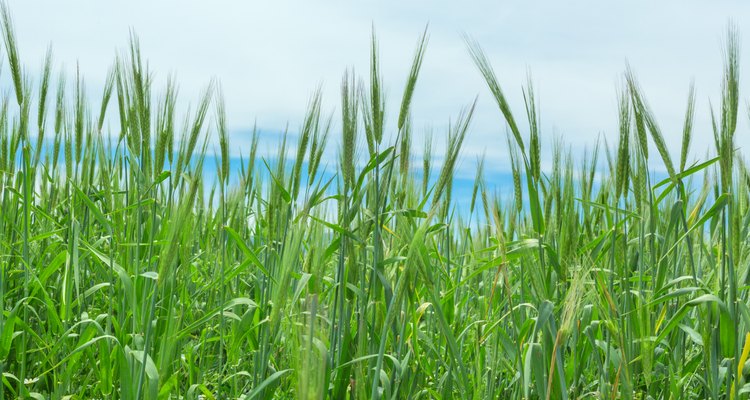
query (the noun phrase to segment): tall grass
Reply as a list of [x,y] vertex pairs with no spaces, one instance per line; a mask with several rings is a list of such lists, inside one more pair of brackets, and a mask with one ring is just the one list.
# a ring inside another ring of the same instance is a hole
[[[750,313],[748,306],[749,174],[734,142],[740,110],[737,32],[729,30],[720,107],[713,111],[715,156],[695,163],[689,160],[696,91],[689,89],[679,161],[675,160],[633,71],[627,69],[618,98],[619,127],[616,146],[598,145],[576,158],[559,142],[544,157],[538,105],[530,83],[521,93],[526,120],[518,119],[495,72],[477,43],[468,40],[469,53],[498,105],[499,124],[508,128],[507,142],[498,137],[498,148],[507,143],[513,180],[513,196],[494,195],[480,159],[469,210],[456,210],[452,186],[464,139],[470,134],[475,101],[453,118],[447,130],[430,135],[415,173],[411,101],[420,87],[418,78],[427,50],[427,32],[418,41],[398,110],[387,110],[374,33],[368,76],[345,73],[341,87],[340,132],[332,132],[332,116],[322,115],[320,90],[312,96],[293,151],[284,134],[276,156],[266,159],[257,154],[259,136],[256,132],[237,172],[230,167],[230,139],[220,87],[212,82],[182,124],[177,119],[177,84],[170,79],[165,88],[156,88],[135,38],[109,71],[100,103],[86,96],[84,76],[56,75],[51,49],[43,62],[37,83],[21,62],[8,8],[2,7],[2,32],[12,85],[0,104],[0,346],[1,398],[116,398],[120,399],[209,398],[503,398],[741,399],[749,397]],[[340,134],[337,160],[325,160],[330,136]],[[445,160],[435,163],[432,138],[446,141]],[[649,170],[658,162],[669,176],[657,181]],[[216,160],[216,180],[203,175]],[[102,129],[109,120],[120,122],[113,132]],[[209,136],[218,135],[218,150],[210,148]],[[542,159],[552,159],[552,170],[542,168]],[[335,176],[324,170],[336,163]]]

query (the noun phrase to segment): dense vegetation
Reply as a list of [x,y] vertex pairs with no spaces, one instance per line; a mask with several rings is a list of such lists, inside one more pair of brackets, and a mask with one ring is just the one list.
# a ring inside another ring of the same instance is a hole
[[[37,83],[22,67],[7,8],[3,7],[4,51],[12,84],[0,108],[0,309],[0,365],[3,382],[0,398],[305,398],[547,398],[705,399],[748,398],[748,355],[750,351],[748,281],[750,182],[746,165],[733,145],[739,109],[737,40],[733,31],[728,34],[722,96],[713,114],[716,157],[691,164],[689,157],[695,95],[688,96],[680,158],[674,159],[632,73],[626,73],[619,97],[619,139],[615,147],[597,146],[575,158],[559,145],[552,149],[553,168],[543,172],[537,107],[531,86],[523,91],[527,124],[519,124],[479,46],[467,45],[506,122],[515,193],[508,200],[494,195],[479,166],[469,208],[457,211],[451,198],[454,169],[472,117],[471,105],[446,130],[446,158],[437,166],[427,145],[421,165],[414,165],[409,109],[426,46],[425,36],[419,42],[399,110],[385,110],[375,40],[367,82],[347,73],[342,82],[339,132],[321,112],[319,92],[314,95],[294,146],[283,135],[277,156],[267,159],[257,156],[257,134],[238,171],[230,171],[228,135],[220,91],[213,84],[181,124],[177,119],[175,84],[156,90],[135,39],[111,69],[100,103],[89,104],[82,76],[53,78],[51,54],[46,58]],[[340,135],[337,160],[324,159],[329,135]],[[219,157],[210,157],[207,137],[219,137]],[[648,170],[657,161],[669,176],[657,181]],[[216,161],[217,178],[204,177],[204,163]],[[385,118],[393,115],[397,131],[386,132]],[[109,119],[120,123],[113,132],[102,131]],[[334,175],[322,172],[325,164],[337,167]]]

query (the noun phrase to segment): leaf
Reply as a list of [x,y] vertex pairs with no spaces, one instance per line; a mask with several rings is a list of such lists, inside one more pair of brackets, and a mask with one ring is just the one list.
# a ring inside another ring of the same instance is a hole
[[98,222],[110,232],[112,228],[110,222],[92,200],[71,180],[71,183],[77,194],[86,205],[92,213]]
[[123,291],[129,304],[134,305],[133,290],[133,284],[130,276],[119,264],[110,259],[110,257],[104,255],[83,241],[83,246],[89,250],[98,259],[105,265],[110,266],[118,276],[123,286]]
[[225,303],[225,305],[214,310],[206,314],[178,332],[177,331],[176,338],[181,338],[195,330],[217,315],[228,309],[232,308],[239,305],[245,305],[251,308],[257,308],[257,304],[252,300],[248,298],[235,298]]
[[[707,161],[691,167],[675,175],[675,179],[681,179],[691,175],[700,171],[715,163],[721,159],[718,156]],[[670,184],[674,184],[673,178],[666,178],[659,182],[653,186],[652,190],[655,190],[665,185]]]
[[310,216],[311,219],[331,229],[340,234],[345,236],[354,241],[358,243],[362,243],[362,240],[352,232],[336,224],[320,219],[314,216]]
[[716,216],[718,216],[722,209],[728,204],[729,198],[729,194],[725,193],[718,197],[711,208],[695,223],[683,234],[678,238],[675,242],[661,257],[662,260],[679,246],[684,239],[697,228],[703,227],[708,220]]
[[526,352],[524,364],[524,378],[525,398],[531,398],[530,391],[533,382],[536,388],[536,398],[544,399],[546,396],[546,380],[545,376],[542,349],[541,345],[537,343],[529,343]]
[[265,275],[273,280],[273,278],[266,268],[265,268],[256,255],[245,243],[238,233],[230,227],[224,226],[225,231],[227,232],[229,236],[235,243],[246,257],[251,260],[252,264],[262,271]]
[[653,306],[673,299],[679,297],[696,292],[703,289],[696,287],[686,287],[677,289],[676,289],[653,300],[647,304],[648,308]]
[[270,175],[276,186],[279,190],[283,200],[287,203],[291,203],[291,196],[280,180],[275,176],[270,167],[264,159],[263,161],[267,168]]
[[[743,375],[743,370],[745,363],[750,355],[750,331],[746,335],[744,344],[741,356],[737,365],[738,371],[735,377],[735,383],[733,383],[733,387],[739,380]],[[732,398],[734,398],[734,390],[732,390]]]
[[9,354],[14,336],[13,335],[16,321],[19,320],[14,311],[10,313],[10,314],[4,322],[3,330],[0,333],[0,360],[6,360]]
[[291,369],[284,370],[278,371],[267,378],[262,382],[247,395],[247,400],[251,400],[257,396],[267,387],[279,379],[284,375],[292,371]]
[[680,322],[691,308],[701,305],[714,303],[718,305],[722,314],[728,316],[729,314],[725,304],[717,297],[711,294],[704,294],[682,305],[674,315],[670,319],[655,339],[655,343],[659,343],[664,340],[669,333],[676,327],[678,326]]
[[[153,360],[149,354],[145,354],[145,364],[144,371],[148,380],[148,388],[149,394],[146,398],[154,399],[158,397],[159,373]],[[136,350],[128,349],[134,360],[140,364],[143,364],[144,352],[140,350]]]
[[151,279],[155,281],[158,281],[158,273],[154,271],[149,271],[147,272],[141,273],[140,276],[146,278]]

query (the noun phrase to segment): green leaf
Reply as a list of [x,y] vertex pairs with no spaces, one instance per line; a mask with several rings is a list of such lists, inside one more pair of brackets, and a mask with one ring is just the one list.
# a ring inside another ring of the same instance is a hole
[[250,308],[257,308],[257,304],[252,300],[248,298],[236,298],[226,302],[223,307],[220,307],[208,313],[202,317],[196,320],[189,325],[177,332],[176,337],[181,338],[199,328],[214,317],[226,310],[239,305],[244,305]]
[[268,277],[273,280],[273,278],[266,268],[262,264],[255,253],[246,245],[244,241],[237,232],[230,227],[224,226],[225,231],[227,232],[229,236],[235,243],[246,257],[259,269]]
[[285,370],[278,371],[273,374],[267,378],[256,387],[247,395],[246,399],[249,400],[256,398],[261,392],[276,381],[280,379],[284,375],[292,371],[290,368]]

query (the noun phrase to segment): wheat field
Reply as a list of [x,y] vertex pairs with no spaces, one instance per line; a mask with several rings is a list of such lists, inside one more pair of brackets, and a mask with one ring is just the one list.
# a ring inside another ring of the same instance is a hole
[[[190,110],[177,110],[177,81],[156,88],[136,38],[115,61],[99,98],[87,97],[83,75],[56,73],[51,51],[34,80],[20,57],[8,7],[2,6],[2,50],[10,83],[0,105],[0,398],[65,399],[376,399],[749,399],[750,349],[749,269],[750,181],[747,164],[734,143],[738,118],[748,118],[739,94],[738,32],[730,27],[727,36],[721,95],[712,111],[713,133],[715,147],[707,159],[690,160],[695,93],[686,98],[682,143],[669,147],[634,73],[627,69],[619,92],[617,143],[592,145],[584,155],[572,155],[561,142],[544,155],[535,93],[530,84],[520,93],[506,93],[478,43],[467,38],[468,62],[474,62],[498,108],[498,122],[509,133],[495,144],[511,155],[512,196],[501,197],[479,163],[468,203],[459,209],[453,192],[455,172],[475,107],[470,103],[435,140],[445,142],[445,158],[434,160],[432,142],[415,150],[409,108],[418,84],[428,33],[419,38],[398,109],[386,110],[376,40],[373,34],[370,70],[361,76],[347,73],[341,81],[340,108],[331,116],[321,110],[321,92],[314,93],[294,144],[283,134],[275,157],[258,156],[258,133],[237,164],[230,163],[230,138],[220,86],[212,82]],[[523,96],[526,110],[512,110],[506,96]],[[215,156],[209,138],[219,138]]]

